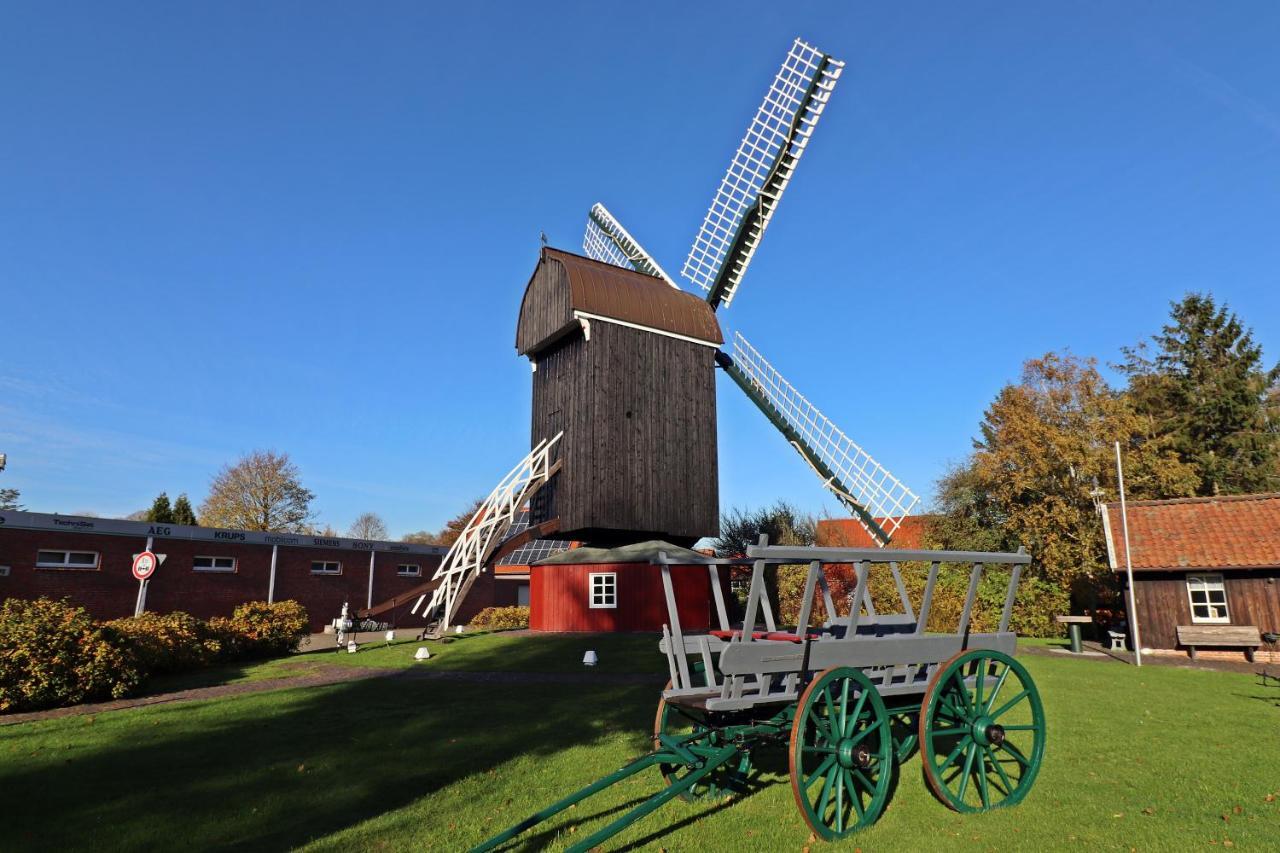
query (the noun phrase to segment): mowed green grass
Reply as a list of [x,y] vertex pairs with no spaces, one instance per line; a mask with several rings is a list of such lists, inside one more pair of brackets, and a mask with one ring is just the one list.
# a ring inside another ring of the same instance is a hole
[[[601,654],[603,670],[647,660],[654,686],[535,686],[391,678],[294,689],[0,727],[0,849],[176,849],[456,850],[465,848],[645,752],[663,667],[651,637],[570,638],[492,635],[432,647],[440,654],[422,668],[579,672],[584,640]],[[1030,655],[1023,657],[1044,697],[1050,732],[1045,760],[1036,788],[1021,806],[983,815],[958,816],[934,801],[921,782],[918,757],[903,767],[896,793],[878,824],[833,850],[1035,850],[1079,848],[1166,850],[1201,848],[1278,849],[1280,833],[1280,691],[1259,687],[1251,676]],[[784,755],[760,756],[766,772],[754,792],[732,800],[692,805],[674,801],[612,840],[607,849],[797,851],[811,843],[786,781]],[[659,788],[656,771],[648,771],[530,832],[525,849],[562,848]],[[406,666],[417,642],[331,658],[367,665]]]

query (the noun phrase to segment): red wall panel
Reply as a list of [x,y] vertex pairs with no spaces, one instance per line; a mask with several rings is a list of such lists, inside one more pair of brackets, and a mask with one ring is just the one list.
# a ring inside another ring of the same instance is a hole
[[[535,566],[530,569],[531,630],[569,632],[657,631],[670,622],[661,580],[661,567],[647,564],[596,564],[578,565]],[[704,631],[709,628],[712,604],[709,577],[706,565],[672,566],[673,585],[682,629],[688,631]],[[617,577],[617,607],[592,609],[589,604],[589,575],[601,572],[615,573]]]

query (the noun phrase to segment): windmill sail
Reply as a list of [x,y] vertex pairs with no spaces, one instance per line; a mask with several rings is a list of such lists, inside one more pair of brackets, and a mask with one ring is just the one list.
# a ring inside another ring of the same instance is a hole
[[598,203],[590,209],[583,245],[585,254],[590,258],[633,270],[662,279],[674,288],[679,289],[678,285],[609,212],[602,204]]
[[721,366],[802,456],[831,492],[847,507],[880,545],[887,544],[902,522],[919,501],[918,497],[827,418],[770,365],[740,334],[736,333],[731,357],[720,356]]
[[751,123],[710,206],[683,267],[682,276],[708,292],[707,299],[714,306],[729,305],[824,110],[845,64],[801,40],[796,39]]

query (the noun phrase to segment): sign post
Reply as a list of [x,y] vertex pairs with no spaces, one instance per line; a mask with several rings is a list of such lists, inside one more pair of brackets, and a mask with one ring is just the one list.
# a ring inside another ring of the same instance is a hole
[[146,593],[148,582],[157,569],[163,562],[166,555],[157,554],[152,551],[153,541],[152,537],[148,537],[146,546],[143,552],[133,555],[132,572],[140,584],[134,616],[140,616],[145,610]]

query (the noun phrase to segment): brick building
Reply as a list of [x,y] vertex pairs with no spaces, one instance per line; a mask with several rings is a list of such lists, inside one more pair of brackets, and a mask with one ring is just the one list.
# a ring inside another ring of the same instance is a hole
[[[404,543],[186,526],[26,512],[0,511],[0,598],[68,597],[101,620],[133,615],[139,584],[131,574],[132,557],[148,546],[166,559],[148,583],[146,609],[155,612],[184,611],[201,618],[230,614],[236,605],[249,601],[297,600],[306,608],[315,631],[339,614],[343,602],[362,608],[429,581],[447,548]],[[516,588],[495,589],[491,580],[477,585],[465,606],[464,619],[498,599],[515,601]],[[404,606],[380,618],[401,627],[420,627]]]

